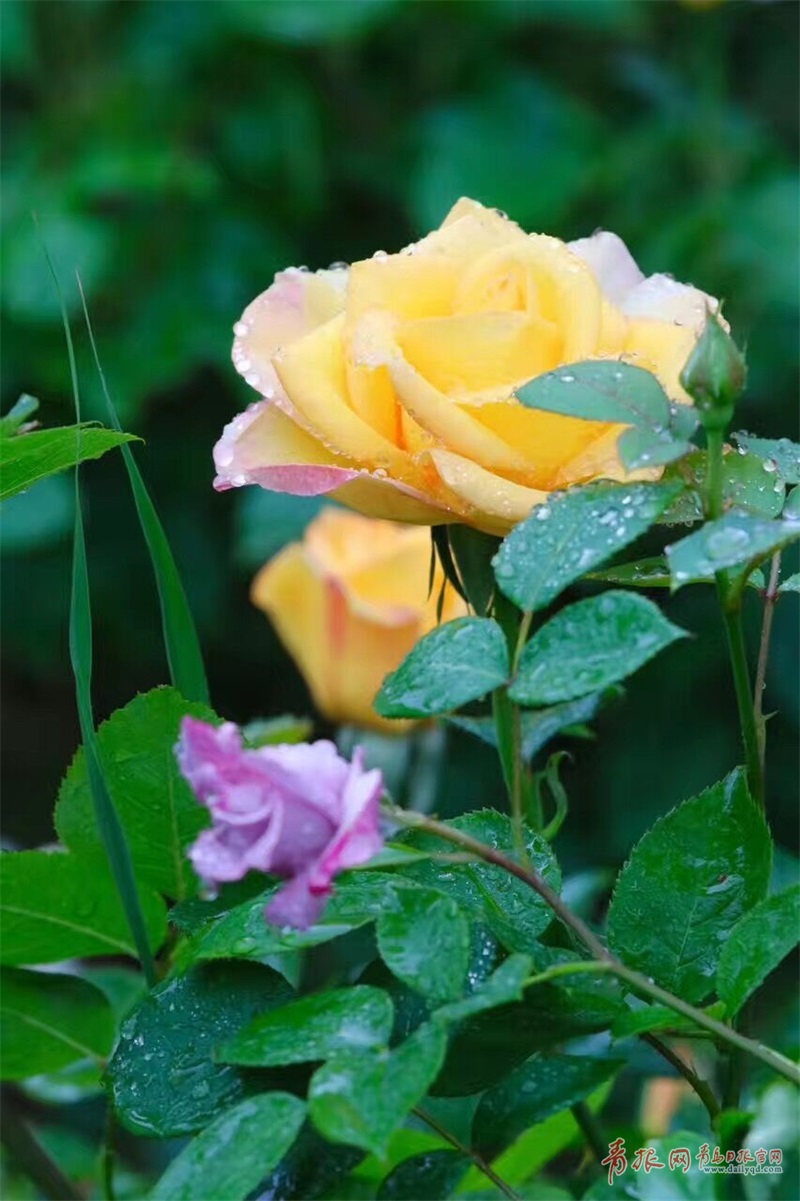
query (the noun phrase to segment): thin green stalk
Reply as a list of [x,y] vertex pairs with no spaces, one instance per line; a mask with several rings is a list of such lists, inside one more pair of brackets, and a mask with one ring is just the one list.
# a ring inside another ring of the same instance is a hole
[[[540,875],[531,868],[522,866],[501,852],[439,821],[387,807],[387,814],[399,824],[422,829],[434,835],[458,845],[489,863],[499,866],[531,887],[553,911],[577,936],[599,965],[591,970],[607,970],[628,984],[633,992],[652,998],[693,1021],[722,1041],[758,1059],[794,1083],[800,1085],[800,1068],[790,1060],[765,1045],[746,1037],[662,988],[640,973],[622,963],[598,939],[578,915],[574,914]],[[567,974],[567,967],[584,972],[590,968],[583,964],[567,965],[563,963],[558,974]]]
[[11,1089],[5,1088],[3,1092],[3,1111],[0,1126],[0,1138],[9,1155],[49,1201],[81,1201],[82,1195],[70,1179],[65,1175],[16,1110]]
[[753,709],[758,741],[759,760],[763,779],[765,771],[766,731],[766,724],[763,714],[763,697],[766,684],[766,674],[769,656],[773,619],[778,596],[778,589],[780,577],[781,555],[779,550],[772,556],[768,583],[764,596],[764,604],[761,635],[753,700]]
[[722,474],[724,443],[724,428],[713,428],[706,431],[707,454],[707,466],[705,484],[705,511],[706,519],[710,521],[716,520],[722,516],[723,500],[723,483]]
[[526,857],[522,803],[521,754],[521,735],[519,710],[510,699],[506,687],[502,686],[492,693],[492,706],[498,745],[499,756],[510,803],[515,849],[522,859]]
[[[151,987],[158,981],[137,888],[129,849],[123,828],[105,782],[99,746],[96,736],[91,694],[92,663],[93,657],[91,604],[81,501],[80,468],[75,466],[75,518],[69,630],[69,651],[76,689],[76,699],[91,794],[98,831],[107,856],[145,977]],[[68,356],[77,423],[76,437],[80,444],[81,405],[75,353],[66,307],[57,274],[47,248],[42,244],[59,300]]]
[[524,611],[520,624],[517,638],[513,653],[512,664],[512,675],[516,673],[521,655],[527,641],[532,621],[533,615],[532,611]]
[[[749,785],[752,796],[760,808],[764,809],[763,769],[756,718],[753,705],[753,695],[741,617],[742,589],[734,583],[728,570],[717,573],[716,582],[731,664]],[[724,428],[711,428],[706,430],[707,448],[707,463],[704,493],[704,510],[707,521],[717,520],[723,513],[722,476],[724,441]]]
[[598,1163],[608,1154],[608,1141],[604,1139],[600,1125],[596,1116],[585,1101],[580,1101],[571,1107],[571,1113],[582,1134],[587,1145]]
[[673,1066],[676,1071],[684,1078],[705,1106],[712,1124],[721,1112],[721,1108],[714,1093],[706,1081],[701,1077],[679,1056],[672,1049],[668,1044],[651,1032],[642,1032],[639,1037],[655,1049],[658,1054]]
[[511,1201],[519,1201],[518,1195],[511,1187],[483,1158],[480,1154],[463,1143],[450,1131],[420,1107],[414,1107],[412,1112],[453,1147],[472,1160],[478,1170],[484,1175]]
[[116,1121],[113,1107],[110,1103],[107,1108],[105,1135],[102,1156],[102,1174],[105,1197],[105,1201],[116,1201],[114,1177],[116,1155],[115,1150]]
[[596,974],[613,974],[614,964],[609,960],[601,961],[592,959],[588,960],[562,963],[556,964],[526,979],[523,984],[524,988],[550,982],[561,977],[585,973]]
[[[720,1111],[720,1107],[709,1085],[700,1077],[664,1042],[648,1032],[638,1035],[642,1040],[648,1043],[684,1077],[704,1104],[712,1122]],[[548,982],[561,976],[577,974],[584,972],[618,974],[616,962],[610,961],[587,960],[582,962],[557,964],[526,980],[525,987]]]
[[[755,696],[752,687],[742,620],[742,580],[735,581],[729,571],[720,571],[715,579],[731,666],[749,787],[752,797],[761,811],[765,811],[764,772],[765,732],[760,710],[760,701],[768,651],[771,616],[771,605],[765,607],[766,632],[762,629],[761,651],[757,678],[763,681],[756,685]],[[707,428],[707,468],[704,503],[706,519],[712,521],[720,517],[723,509],[722,486],[722,471],[724,451],[724,426],[717,428]],[[745,1047],[740,1043],[730,1046],[724,1101],[727,1108],[737,1106],[746,1073]],[[737,1039],[749,1042],[740,1031],[730,1029]],[[744,1024],[740,1015],[739,1024]]]
[[[493,694],[493,713],[498,742],[498,749],[509,798],[515,847],[523,863],[527,858],[524,829],[525,819],[524,807],[525,771],[522,754],[521,717],[519,707],[509,699],[507,687],[503,686]],[[521,654],[527,640],[533,615],[530,611],[520,614],[503,598],[496,602],[495,615],[506,635],[511,663],[511,676],[515,674]],[[529,815],[530,824],[538,831],[544,823],[538,798],[534,802],[533,810]]]
[[[124,444],[121,448],[142,532],[148,548],[159,598],[164,644],[172,683],[185,699],[208,705],[210,701],[201,648],[193,617],[168,539],[130,447]],[[117,430],[121,428],[100,360],[81,280],[78,275],[77,282],[94,360],[112,426]]]
[[731,599],[725,582],[719,581],[718,587],[734,684],[750,792],[760,809],[765,808],[762,760],[757,723],[753,705],[753,694],[743,628],[740,596]]

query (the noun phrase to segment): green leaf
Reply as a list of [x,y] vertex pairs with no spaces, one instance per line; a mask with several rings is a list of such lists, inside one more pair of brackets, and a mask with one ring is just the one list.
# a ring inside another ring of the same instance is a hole
[[[703,1029],[690,1019],[684,1017],[668,1007],[659,1005],[645,1005],[639,1008],[626,1010],[612,1024],[612,1036],[616,1039],[622,1039],[646,1032],[664,1030],[684,1030],[690,1033],[702,1033]],[[704,1012],[720,1021],[724,1014],[724,1007],[718,1002],[705,1008]]]
[[243,1201],[273,1169],[294,1143],[305,1118],[305,1103],[286,1093],[274,1092],[248,1098],[226,1112],[199,1134],[171,1163],[152,1192],[153,1201],[205,1201],[214,1197],[224,1197],[226,1201]]
[[[534,1179],[541,1170],[580,1137],[581,1133],[570,1111],[563,1111],[528,1129],[505,1151],[493,1162],[493,1166],[502,1177],[515,1188],[524,1187],[523,1182]],[[484,1187],[485,1178],[476,1167],[472,1167],[462,1185],[460,1192],[473,1194]],[[597,1113],[605,1102],[611,1089],[611,1082],[603,1085],[587,1098],[586,1104],[593,1113]],[[542,1182],[537,1179],[536,1186],[540,1186]]]
[[726,778],[662,817],[638,843],[618,879],[608,918],[609,943],[625,963],[654,978],[659,984],[696,1005],[712,991],[723,945],[733,924],[765,895],[770,874],[772,848],[769,832],[748,791],[743,771],[738,769]]
[[[130,448],[123,445],[122,452],[140,524],[150,557],[160,602],[163,638],[173,686],[189,701],[208,705],[210,701],[200,643],[189,604],[167,536]],[[86,326],[98,375],[111,422],[115,430],[122,431],[102,367],[80,278],[78,283]]]
[[[105,863],[85,863],[80,856],[56,852],[28,851],[3,853],[0,857],[0,962],[8,964],[33,964],[57,962],[76,957],[103,955],[136,955],[136,947],[112,877]],[[166,909],[160,897],[150,890],[140,890],[140,901],[151,949],[157,951],[166,935]]]
[[313,1075],[309,1088],[309,1109],[311,1117],[318,1130],[328,1139],[360,1147],[380,1155],[385,1151],[392,1133],[398,1128],[411,1108],[421,1100],[436,1077],[444,1057],[447,1042],[443,1027],[427,1023],[393,1050],[350,1051],[334,1057]]
[[[507,1004],[469,1017],[452,1030],[447,1059],[433,1090],[437,1095],[458,1096],[474,1094],[501,1081],[509,1072],[535,1052],[553,1050],[568,1041],[607,1029],[623,1010],[620,987],[610,980],[589,979],[588,975],[572,977],[579,984],[542,984],[526,988],[522,1002]],[[568,953],[552,953],[554,963],[571,958]]]
[[443,1006],[435,1010],[435,1019],[447,1021],[459,1021],[485,1011],[522,999],[525,979],[532,973],[532,964],[529,956],[518,954],[511,954],[470,996]]
[[625,591],[611,591],[580,601],[563,609],[540,629],[526,645],[520,658],[517,673],[509,690],[510,697],[519,704],[536,706],[566,701],[606,688],[632,674],[662,650],[686,633],[666,619],[655,604],[643,597]]
[[784,518],[790,518],[794,520],[800,520],[800,486],[796,486],[790,492],[786,500],[782,510]]
[[446,527],[450,546],[455,563],[470,604],[479,616],[487,616],[496,584],[490,563],[500,544],[500,539],[467,526],[457,524]]
[[80,1059],[57,1070],[26,1078],[24,1089],[26,1095],[47,1105],[58,1105],[71,1104],[102,1095],[103,1091],[101,1062],[95,1059]]
[[[522,751],[525,761],[531,761],[541,749],[561,733],[570,734],[573,727],[580,726],[593,720],[600,712],[621,695],[622,689],[610,688],[579,699],[534,712],[523,712],[520,716]],[[447,719],[450,724],[473,735],[494,748],[498,747],[496,725],[492,717],[475,717],[453,716]]]
[[0,1058],[3,1080],[15,1080],[55,1071],[84,1058],[103,1059],[109,1052],[114,1041],[115,1023],[109,1002],[100,990],[77,976],[4,968],[0,972]]
[[28,421],[39,408],[39,403],[38,399],[28,394],[22,393],[8,413],[0,417],[0,438],[14,436],[20,427]]
[[399,888],[393,891],[393,901],[378,918],[377,930],[378,948],[383,959],[393,974],[434,1003],[456,1000],[462,995],[469,961],[470,941],[469,922],[454,900],[435,891],[422,888]]
[[[389,867],[402,867],[429,857],[426,853],[416,852],[400,843],[394,843],[390,841],[385,843],[381,850],[370,860],[351,869],[352,872],[372,871]],[[352,878],[348,875],[343,878],[348,881]]]
[[767,439],[759,438],[743,432],[732,434],[740,448],[774,464],[773,471],[788,484],[800,484],[800,445],[786,438],[776,439]]
[[516,1069],[502,1082],[485,1093],[476,1112],[473,1129],[477,1147],[493,1153],[508,1145],[530,1126],[540,1122],[584,1099],[624,1066],[624,1061],[583,1056],[553,1055],[536,1055]]
[[783,580],[781,583],[778,590],[780,593],[789,592],[800,592],[800,573],[795,573]]
[[632,587],[655,588],[669,587],[671,583],[668,564],[664,556],[653,556],[609,567],[599,571],[589,573],[586,578],[593,580]]
[[377,1192],[378,1201],[417,1201],[421,1198],[446,1201],[453,1194],[472,1162],[471,1158],[461,1152],[450,1149],[436,1149],[405,1159],[383,1180]]
[[507,995],[501,1004],[493,1005],[501,991],[516,992],[522,961],[529,970],[529,956],[511,956],[507,973],[503,964],[492,971],[502,953],[494,936],[480,923],[475,923],[467,989],[473,990],[467,998],[432,1012],[419,995],[393,977],[379,960],[372,963],[362,977],[363,982],[386,988],[393,1000],[396,1016],[393,1040],[401,1040],[427,1020],[446,1025],[450,1040],[446,1061],[431,1090],[437,1097],[462,1097],[476,1093],[494,1083],[533,1052],[563,1041],[608,1027],[622,1006],[619,998],[610,1006],[608,997],[562,1001],[562,990],[536,988],[527,991],[537,995],[529,1006],[527,994],[522,1004]]
[[491,619],[464,616],[437,627],[420,641],[397,669],[386,678],[375,700],[374,708],[381,716],[391,718],[432,716],[451,711],[490,692],[505,682],[509,673],[507,645],[499,625]]
[[742,565],[754,565],[777,550],[800,538],[800,520],[768,520],[746,513],[730,512],[721,518],[706,524],[700,529],[666,549],[672,580],[673,591],[697,578],[711,578],[721,570]]
[[723,947],[717,971],[717,993],[726,1006],[728,1015],[736,1014],[748,998],[796,945],[800,936],[800,885],[762,900],[735,925]]
[[[724,454],[721,469],[722,496],[724,509],[743,508],[759,516],[770,518],[778,515],[783,507],[785,483],[770,464],[756,454],[734,453]],[[686,487],[664,516],[664,523],[695,522],[704,518],[703,495],[707,473],[707,451],[695,450],[665,472],[665,478],[683,481]]]
[[246,1079],[236,1067],[214,1063],[213,1049],[258,1014],[286,1003],[295,995],[282,976],[264,966],[239,963],[203,966],[162,983],[133,1010],[122,1026],[120,1040],[108,1067],[108,1085],[113,1103],[122,1123],[136,1134],[169,1138],[199,1130],[215,1117],[222,1108],[239,1100],[246,1091]]
[[524,611],[535,611],[548,605],[569,585],[635,540],[649,528],[681,491],[680,483],[637,483],[633,484],[591,484],[554,495],[544,504],[535,507],[530,516],[516,527],[502,544],[493,562],[499,589]]
[[[552,915],[548,906],[532,889],[500,867],[481,862],[457,864],[428,861],[408,866],[405,876],[448,896],[474,918],[485,923],[509,950],[525,952],[537,942],[538,936],[550,923]],[[515,855],[514,838],[509,817],[491,810],[482,810],[465,815],[445,824],[511,856]],[[541,836],[526,829],[526,849],[531,865],[556,891],[560,884],[560,873],[551,848]],[[407,836],[406,843],[418,850],[445,852],[452,851],[452,844],[422,831],[413,831]]]
[[0,439],[0,501],[27,488],[42,479],[73,467],[80,462],[99,458],[108,451],[129,441],[136,440],[135,436],[88,423],[79,425],[34,431]]
[[381,1046],[388,1043],[394,1016],[391,1000],[385,991],[367,986],[358,986],[314,994],[257,1017],[219,1048],[216,1057],[219,1061],[249,1066],[278,1066],[326,1059],[341,1052]]
[[[207,811],[201,806],[180,773],[174,751],[181,720],[185,714],[216,722],[215,715],[204,706],[189,703],[171,687],[161,687],[139,695],[98,727],[97,740],[107,783],[128,841],[137,879],[178,900],[197,891],[198,883],[185,852],[209,820]],[[55,825],[60,838],[71,849],[83,856],[100,857],[103,853],[94,818],[88,782],[85,750],[78,751],[62,784],[55,812]]]
[[316,1198],[337,1196],[345,1178],[354,1166],[364,1159],[364,1152],[353,1148],[329,1143],[320,1136],[310,1122],[306,1121],[291,1149],[261,1185],[259,1196],[281,1201],[285,1198]]
[[337,880],[337,886],[319,922],[306,930],[286,930],[271,925],[265,919],[264,908],[279,889],[273,888],[215,918],[199,931],[186,951],[187,961],[239,958],[261,960],[273,954],[321,944],[375,920],[384,905],[389,904],[394,877],[388,873],[370,870],[345,875]]
[[623,431],[617,442],[618,454],[626,470],[631,471],[646,467],[651,468],[671,463],[688,455],[693,449],[690,439],[697,425],[697,413],[693,406],[676,404],[670,406],[669,422],[665,425],[660,424],[640,425]]
[[615,360],[587,360],[563,366],[535,378],[517,391],[518,400],[526,407],[593,421],[649,427],[667,426],[670,418],[670,402],[658,379],[645,369]]
[[[666,557],[656,556],[608,568],[599,572],[590,573],[586,578],[629,587],[658,588],[671,588],[673,583]],[[748,577],[746,585],[757,590],[766,586],[761,572],[753,572]],[[714,579],[697,577],[685,582],[689,584],[712,584]]]

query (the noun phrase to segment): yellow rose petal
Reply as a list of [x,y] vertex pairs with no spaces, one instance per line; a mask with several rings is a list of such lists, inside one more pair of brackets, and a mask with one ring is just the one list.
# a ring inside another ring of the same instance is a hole
[[688,404],[689,398],[680,385],[679,376],[691,353],[697,338],[697,332],[693,327],[645,318],[629,319],[625,350],[625,358],[632,363],[650,371],[658,377],[668,395],[674,400]]
[[[607,479],[625,481],[659,479],[662,468],[644,468],[629,472],[625,470],[618,456],[617,443],[620,435],[627,427],[623,425],[606,426],[606,432],[591,441],[584,450],[563,465],[555,475],[552,486],[556,488],[564,488],[573,484],[579,484],[598,479]],[[585,423],[596,427],[595,423]]]
[[474,411],[476,420],[519,450],[527,464],[524,483],[535,488],[549,489],[559,486],[559,472],[565,461],[570,461],[580,454],[610,427],[605,423],[593,422],[526,408],[517,401],[484,405]]
[[457,399],[502,398],[535,376],[558,365],[562,339],[558,331],[551,323],[520,313],[505,312],[473,314],[405,322],[397,330],[397,342],[404,356],[417,371],[437,389]]
[[412,417],[441,443],[453,451],[500,471],[525,472],[529,465],[523,455],[476,420],[475,410],[459,405],[435,388],[399,354],[391,363],[391,374],[399,398]]
[[[255,604],[267,613],[310,688],[317,706],[329,719],[400,733],[415,723],[384,721],[373,712],[372,702],[386,675],[396,668],[420,638],[437,623],[436,605],[443,578],[440,567],[436,572],[433,595],[429,597],[430,532],[367,519],[336,509],[324,509],[308,528],[302,543],[286,547],[256,576],[250,593]],[[448,584],[443,593],[443,619],[464,615],[467,607]]]
[[349,611],[344,591],[335,578],[319,576],[309,564],[300,545],[295,544],[286,548],[261,571],[254,581],[251,594],[254,603],[268,614],[285,646],[300,668],[319,710],[333,722],[342,721],[400,733],[404,723],[386,722],[375,714],[371,704],[386,674],[401,662],[417,641],[419,630],[417,617],[393,628],[371,622]]
[[397,553],[409,537],[416,542],[425,532],[384,521],[378,521],[331,507],[324,507],[307,528],[304,537],[304,547],[321,572],[335,575],[342,578],[358,572],[377,561],[382,561]]
[[[362,476],[330,492],[331,497],[359,513],[371,517],[392,521],[430,526],[458,521],[464,517],[465,508],[457,498],[446,494],[437,473],[432,469],[427,473],[428,481],[425,491],[418,491],[399,481],[375,476]],[[422,465],[418,465],[417,470],[422,475],[426,474]]]
[[272,362],[275,353],[344,310],[348,272],[344,270],[330,270],[313,273],[291,268],[276,274],[272,285],[248,305],[234,328],[235,336],[232,352],[234,365],[250,384],[267,397],[271,397],[279,385]]
[[439,449],[429,452],[444,483],[469,509],[468,523],[489,533],[504,534],[515,524],[527,517],[534,505],[545,502],[549,493],[519,485],[493,474],[468,459],[444,450]]
[[388,439],[380,434],[351,408],[347,400],[345,363],[342,341],[344,317],[337,317],[294,343],[274,359],[277,372],[285,389],[304,424],[330,448],[358,460],[364,466],[400,470],[406,465],[407,456]]

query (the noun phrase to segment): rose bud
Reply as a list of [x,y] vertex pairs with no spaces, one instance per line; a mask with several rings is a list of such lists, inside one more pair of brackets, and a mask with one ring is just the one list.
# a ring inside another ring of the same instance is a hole
[[361,751],[357,749],[350,764],[340,756],[331,741],[245,749],[240,729],[230,722],[218,727],[186,716],[175,752],[181,771],[200,802],[211,812],[212,827],[202,832],[188,852],[198,876],[212,885],[241,879],[250,869],[273,874],[289,880],[266,907],[266,917],[275,925],[305,929],[317,920],[332,889],[333,876],[374,858],[384,843],[379,831],[379,800],[384,787],[379,770],[364,771]]
[[680,376],[682,386],[694,399],[704,426],[724,429],[732,419],[735,400],[744,388],[746,377],[746,367],[744,357],[725,327],[715,314],[710,313],[705,325]]
[[[433,589],[429,591],[431,542],[429,530],[371,519],[328,507],[308,526],[302,543],[289,544],[255,578],[251,593],[254,603],[267,614],[307,682],[317,708],[330,720],[396,733],[404,732],[414,723],[381,719],[373,710],[372,703],[386,675],[398,667],[420,638],[437,624],[437,601],[444,580],[437,564]],[[442,621],[463,615],[467,607],[449,583],[444,590]]]

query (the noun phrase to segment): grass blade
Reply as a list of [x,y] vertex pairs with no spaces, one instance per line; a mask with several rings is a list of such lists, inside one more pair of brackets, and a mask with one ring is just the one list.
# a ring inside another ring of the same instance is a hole
[[[148,547],[160,601],[163,635],[172,684],[188,700],[210,705],[209,693],[199,640],[191,611],[166,534],[130,448],[123,444],[122,451],[142,531]],[[93,355],[112,426],[120,432],[121,428],[100,361],[81,280],[78,275],[78,285]]]
[[[151,988],[157,981],[154,961],[150,950],[146,927],[140,904],[129,848],[117,812],[106,785],[95,731],[91,694],[92,658],[92,626],[90,593],[81,502],[80,467],[75,467],[75,521],[69,637],[70,658],[75,679],[79,722],[87,759],[88,775],[96,820],[145,977]],[[76,439],[80,442],[80,399],[74,347],[62,291],[49,253],[44,246],[44,252],[58,295],[67,347],[77,423]]]

